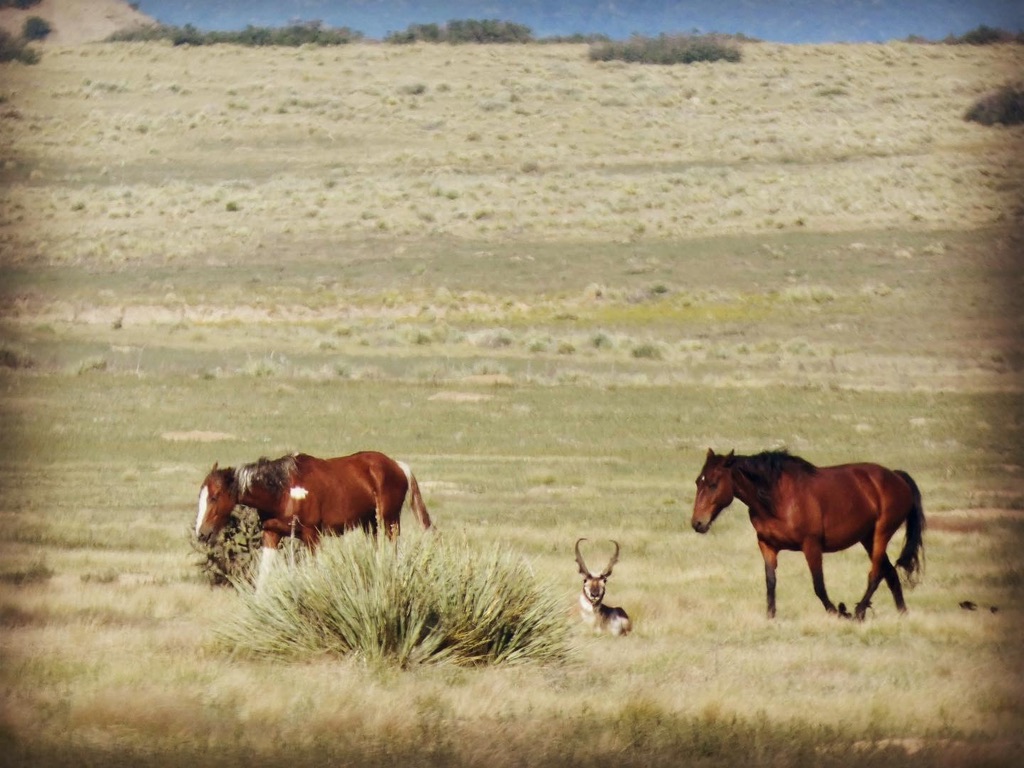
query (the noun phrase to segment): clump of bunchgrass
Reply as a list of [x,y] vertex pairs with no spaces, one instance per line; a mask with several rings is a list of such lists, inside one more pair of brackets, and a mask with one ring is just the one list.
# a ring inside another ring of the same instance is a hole
[[70,370],[75,375],[84,375],[93,372],[105,372],[108,368],[108,361],[100,355],[88,357],[73,365]]
[[35,364],[34,358],[23,349],[5,344],[0,344],[0,368],[19,369],[23,369],[32,368]]
[[0,583],[13,584],[19,586],[29,584],[46,582],[54,575],[54,571],[46,565],[44,561],[39,560],[30,564],[25,567],[0,572]]
[[540,586],[523,558],[497,545],[483,554],[472,549],[467,544],[430,534],[409,533],[395,543],[354,532],[342,537],[326,537],[314,556],[273,571],[259,591],[242,590],[242,604],[237,614],[220,625],[217,636],[225,646],[245,655],[297,658],[334,654],[405,667],[431,662],[473,665],[561,660],[567,653],[568,627],[559,597]]
[[663,353],[661,347],[654,343],[643,343],[634,347],[631,352],[632,358],[643,360],[663,360]]

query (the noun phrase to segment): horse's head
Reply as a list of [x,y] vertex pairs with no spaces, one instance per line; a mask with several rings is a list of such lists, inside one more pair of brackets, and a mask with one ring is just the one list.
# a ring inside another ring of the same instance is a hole
[[208,538],[222,529],[226,524],[230,514],[238,502],[238,492],[234,469],[230,468],[218,469],[216,462],[203,482],[199,495],[196,533],[199,538]]
[[734,450],[727,455],[717,455],[709,447],[705,463],[696,481],[696,494],[691,525],[698,533],[706,533],[719,513],[734,500],[734,487],[731,468],[735,461]]

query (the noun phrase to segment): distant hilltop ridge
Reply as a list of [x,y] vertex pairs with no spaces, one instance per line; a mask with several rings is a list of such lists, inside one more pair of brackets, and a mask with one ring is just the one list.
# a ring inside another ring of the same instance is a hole
[[115,32],[157,23],[154,19],[135,9],[125,0],[42,0],[25,9],[6,7],[0,8],[0,28],[15,36],[21,35],[25,20],[34,16],[44,19],[52,29],[43,42],[47,45],[75,45],[103,40]]

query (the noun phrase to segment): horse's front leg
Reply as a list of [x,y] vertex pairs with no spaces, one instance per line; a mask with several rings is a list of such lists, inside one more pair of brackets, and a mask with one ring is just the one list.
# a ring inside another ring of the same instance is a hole
[[809,539],[804,542],[802,549],[811,573],[814,591],[817,596],[829,614],[834,614],[838,613],[836,606],[830,601],[825,587],[822,564],[822,549],[820,541],[813,539]]
[[759,540],[759,546],[764,560],[765,566],[767,610],[767,617],[771,619],[775,618],[776,612],[776,573],[778,552],[773,548],[763,541]]
[[256,591],[260,592],[264,587],[271,571],[278,552],[278,547],[281,536],[278,532],[270,530],[264,529],[262,537],[262,545],[261,556],[258,574],[256,582]]

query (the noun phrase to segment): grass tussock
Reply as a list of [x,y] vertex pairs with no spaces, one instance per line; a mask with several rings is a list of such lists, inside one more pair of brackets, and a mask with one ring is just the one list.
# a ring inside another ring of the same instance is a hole
[[542,589],[523,559],[497,544],[484,555],[474,551],[464,542],[453,542],[434,535],[405,536],[396,547],[357,533],[326,539],[314,557],[308,557],[291,566],[278,568],[259,592],[243,590],[241,610],[217,630],[222,644],[238,653],[291,658],[315,657],[323,654],[356,655],[369,661],[405,667],[430,662],[476,665],[560,660],[567,652],[568,626],[557,597]]
[[22,348],[5,344],[0,344],[0,368],[17,369],[25,369],[32,368],[35,364],[34,358]]
[[25,567],[11,570],[7,570],[0,572],[0,583],[9,584],[20,586],[31,584],[43,583],[49,580],[54,575],[54,571],[42,561],[36,561]]

